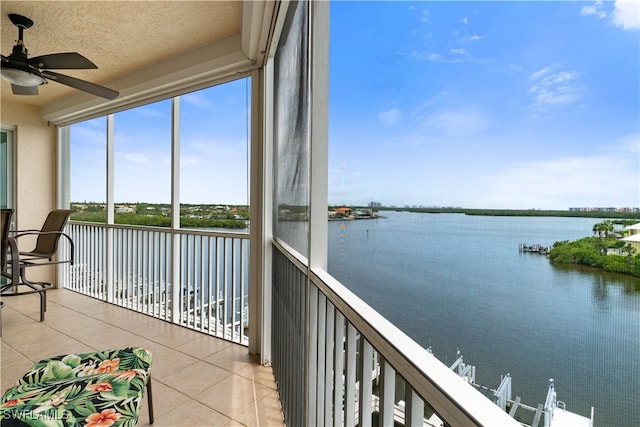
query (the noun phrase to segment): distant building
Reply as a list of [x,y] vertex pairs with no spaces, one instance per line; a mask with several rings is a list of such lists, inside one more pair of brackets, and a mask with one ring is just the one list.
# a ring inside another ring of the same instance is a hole
[[637,252],[640,253],[640,223],[638,223],[633,225],[625,227],[624,231],[625,230],[628,234],[628,236],[621,239],[626,243],[629,244],[636,249]]
[[368,207],[373,208],[378,208],[382,207],[382,203],[373,201],[371,201],[368,205]]
[[640,212],[640,208],[634,207],[623,207],[619,208],[611,207],[570,207],[568,211],[577,212],[607,212],[630,213],[635,213]]

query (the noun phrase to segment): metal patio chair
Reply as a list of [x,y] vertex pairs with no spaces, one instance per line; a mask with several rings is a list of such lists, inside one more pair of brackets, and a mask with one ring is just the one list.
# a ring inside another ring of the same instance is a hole
[[[19,269],[18,265],[19,257],[15,240],[9,237],[9,230],[13,213],[13,209],[0,209],[0,283],[3,289],[8,284],[17,283],[19,279],[18,273]],[[0,314],[0,338],[2,335],[2,319]],[[0,311],[5,304],[0,300]],[[9,253],[11,253],[11,259],[6,259]],[[12,249],[11,252],[9,250],[10,245]]]
[[[74,246],[72,238],[63,232],[65,226],[72,211],[68,210],[54,210],[49,213],[40,230],[28,230],[18,231],[12,236],[7,236],[3,241],[3,252],[11,252],[10,262],[3,263],[3,276],[11,280],[7,283],[2,285],[0,295],[6,297],[37,293],[40,297],[40,321],[44,321],[44,314],[46,310],[46,291],[53,286],[50,282],[32,282],[26,278],[26,270],[31,267],[65,263],[74,264]],[[54,260],[58,247],[60,237],[65,237],[69,243],[70,250],[68,259]],[[35,247],[29,251],[19,251],[17,241],[24,236],[36,236]],[[3,253],[3,260],[6,260],[7,253]],[[3,234],[8,234],[8,230],[3,230]]]

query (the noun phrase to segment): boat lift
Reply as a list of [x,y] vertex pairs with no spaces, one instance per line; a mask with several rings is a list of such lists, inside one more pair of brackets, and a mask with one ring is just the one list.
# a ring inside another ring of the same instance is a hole
[[567,411],[565,402],[557,400],[554,380],[550,378],[547,395],[544,405],[540,404],[535,408],[522,403],[520,397],[512,398],[512,378],[509,373],[502,376],[499,386],[495,389],[476,383],[476,366],[465,364],[462,354],[458,350],[457,359],[449,368],[492,401],[503,410],[508,412],[510,416],[515,418],[517,411],[527,410],[533,414],[533,418],[530,424],[521,421],[522,426],[531,427],[593,427],[594,410],[592,406],[589,418]]

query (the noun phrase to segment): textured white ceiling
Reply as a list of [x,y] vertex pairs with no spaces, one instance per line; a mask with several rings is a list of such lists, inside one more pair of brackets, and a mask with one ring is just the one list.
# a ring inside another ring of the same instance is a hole
[[[99,70],[56,70],[56,72],[100,84],[145,68],[164,60],[241,32],[242,20],[242,1],[113,1],[10,1],[0,0],[1,53],[8,56],[18,36],[18,30],[7,17],[10,12],[29,17],[35,24],[24,32],[24,41],[30,57],[62,52],[78,52],[96,64]],[[1,90],[3,100],[8,99],[32,105],[44,105],[78,91],[54,82],[39,87],[40,94],[36,96],[17,96],[12,94],[10,85],[2,79]]]

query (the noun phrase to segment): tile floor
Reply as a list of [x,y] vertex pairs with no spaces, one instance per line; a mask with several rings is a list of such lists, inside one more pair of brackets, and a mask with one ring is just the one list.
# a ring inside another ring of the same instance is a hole
[[[245,347],[212,337],[70,291],[57,289],[48,291],[48,303],[45,322],[39,323],[39,303],[37,295],[3,298],[5,305],[2,311],[2,337],[0,341],[0,385],[2,392],[12,385],[34,362],[48,356],[129,346],[143,346],[151,350],[154,358],[152,369],[155,427],[170,426],[284,426],[276,385],[271,368],[260,365],[257,357],[250,355]],[[145,395],[138,425],[147,427],[149,422]]]

